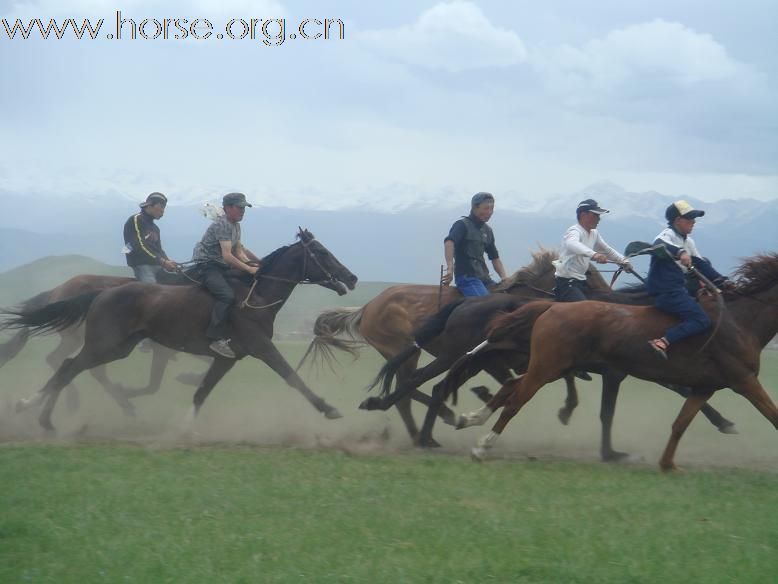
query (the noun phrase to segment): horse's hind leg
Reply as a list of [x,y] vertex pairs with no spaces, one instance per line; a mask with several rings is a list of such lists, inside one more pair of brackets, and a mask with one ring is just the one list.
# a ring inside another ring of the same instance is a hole
[[[145,388],[131,389],[120,388],[124,397],[132,399],[137,397],[155,394],[160,389],[163,376],[168,364],[175,354],[176,351],[155,343],[152,346],[152,362],[148,384]],[[197,385],[205,378],[201,375]]]
[[569,374],[564,377],[566,385],[566,397],[565,404],[558,412],[558,418],[563,425],[568,425],[572,414],[579,404],[577,388],[574,381],[575,375]]
[[733,389],[745,397],[773,424],[776,429],[778,429],[778,408],[756,377],[752,376],[734,386]]
[[131,337],[123,340],[118,344],[112,344],[103,339],[98,342],[91,343],[87,342],[77,356],[71,359],[66,359],[46,385],[40,392],[47,394],[47,398],[39,418],[39,423],[48,431],[54,430],[51,421],[51,416],[57,400],[62,389],[72,382],[75,377],[85,370],[123,358],[129,355],[137,342],[137,338]]
[[621,383],[626,377],[626,373],[616,370],[607,369],[602,374],[602,386],[600,416],[601,424],[601,459],[605,462],[617,462],[625,459],[629,457],[628,453],[614,450],[612,446],[612,428],[616,405]]
[[[46,358],[47,363],[55,371],[59,368],[66,358],[77,352],[83,344],[84,340],[80,327],[76,329],[67,329],[60,332],[60,343]],[[72,413],[78,410],[80,403],[80,390],[76,385],[71,383],[65,389],[66,408],[68,412]]]

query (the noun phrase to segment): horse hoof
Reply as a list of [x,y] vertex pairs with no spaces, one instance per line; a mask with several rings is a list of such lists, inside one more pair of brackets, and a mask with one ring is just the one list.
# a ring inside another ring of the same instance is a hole
[[605,462],[616,462],[614,463],[622,462],[626,462],[632,460],[630,453],[615,451],[610,452],[602,454],[602,460]]
[[430,437],[425,439],[418,439],[416,442],[416,446],[424,449],[431,448],[441,448],[441,444],[436,441],[435,439]]
[[335,408],[330,408],[324,411],[324,415],[326,419],[338,419],[343,417],[341,413]]
[[475,447],[471,449],[471,460],[475,462],[484,462],[486,459],[486,449],[479,447]]
[[374,397],[369,397],[362,401],[359,405],[359,409],[371,411],[381,409],[381,402],[380,398]]
[[455,429],[459,430],[468,427],[468,420],[466,416],[462,414],[461,414],[457,417],[455,425]]
[[493,396],[489,390],[486,386],[477,386],[469,389],[481,402],[487,403]]
[[734,423],[730,422],[723,425],[718,428],[719,432],[725,434],[729,434],[733,435],[740,434],[736,428]]
[[573,413],[565,408],[560,408],[558,412],[558,417],[560,421],[563,425],[568,425],[572,414]]

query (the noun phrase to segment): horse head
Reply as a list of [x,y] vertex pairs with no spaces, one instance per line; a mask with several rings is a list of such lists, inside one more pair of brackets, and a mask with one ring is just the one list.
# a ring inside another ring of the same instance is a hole
[[340,295],[345,295],[347,291],[354,289],[358,278],[349,270],[308,230],[298,227],[297,237],[306,254],[304,264],[303,279],[320,285],[336,292]]

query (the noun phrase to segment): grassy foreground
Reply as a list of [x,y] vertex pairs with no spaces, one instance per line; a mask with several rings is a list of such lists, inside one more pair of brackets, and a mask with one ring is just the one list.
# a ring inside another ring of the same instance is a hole
[[778,564],[778,496],[775,475],[744,470],[704,471],[668,476],[646,468],[628,468],[567,462],[520,464],[497,462],[479,466],[448,455],[351,456],[342,452],[273,448],[148,449],[133,445],[21,445],[0,447],[2,509],[0,516],[0,582],[739,582],[773,582]]

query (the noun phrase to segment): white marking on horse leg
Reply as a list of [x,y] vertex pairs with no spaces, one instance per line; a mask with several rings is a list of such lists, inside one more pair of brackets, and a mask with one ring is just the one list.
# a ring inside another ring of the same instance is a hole
[[23,398],[19,399],[16,403],[16,412],[21,412],[28,409],[42,404],[45,398],[45,392],[40,391],[27,398]]
[[465,414],[460,414],[460,415],[457,421],[457,428],[459,429],[479,425],[483,425],[491,416],[494,412],[486,404],[478,410]]
[[491,449],[499,437],[500,435],[491,430],[489,433],[478,440],[476,446],[471,449],[471,455],[474,460],[479,461],[483,461],[485,460],[489,449]]

